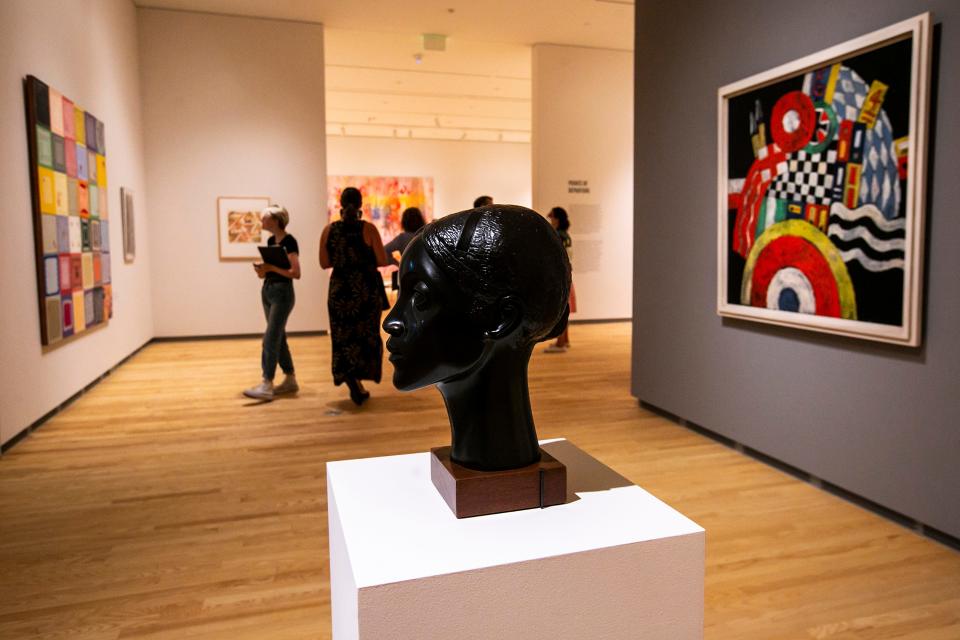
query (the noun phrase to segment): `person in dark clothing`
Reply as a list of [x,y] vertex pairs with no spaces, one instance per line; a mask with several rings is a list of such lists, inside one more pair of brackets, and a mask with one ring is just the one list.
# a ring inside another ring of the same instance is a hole
[[[399,259],[406,247],[425,223],[423,215],[420,209],[415,207],[409,207],[402,213],[401,222],[402,231],[383,247],[389,264],[399,266]],[[393,271],[392,276],[392,290],[399,290],[397,271]]]
[[[569,231],[570,225],[568,213],[561,207],[554,207],[547,216],[560,238],[566,251],[571,264],[573,259],[572,250],[572,241]],[[557,338],[555,342],[547,347],[544,351],[548,353],[559,353],[567,351],[570,347],[569,330],[569,325]],[[576,312],[576,297],[575,290],[571,280],[569,303],[570,313]]]
[[[268,245],[278,244],[286,250],[290,263],[290,268],[284,269],[266,263],[255,263],[254,268],[258,276],[263,279],[261,298],[267,323],[262,345],[261,365],[263,377],[261,383],[243,392],[247,397],[271,401],[277,394],[294,393],[299,390],[295,375],[293,361],[287,344],[285,326],[295,303],[293,279],[300,279],[299,246],[294,236],[286,232],[289,216],[287,209],[273,204],[261,212],[262,229],[272,234],[268,241]],[[283,382],[275,387],[273,381],[278,363],[285,376]]]
[[346,187],[341,194],[341,215],[339,220],[330,223],[324,229],[320,240],[319,261],[322,268],[332,268],[328,300],[332,345],[332,369],[335,385],[346,383],[350,391],[351,401],[361,406],[371,395],[363,387],[362,380],[370,380],[379,383],[381,377],[383,344],[380,333],[380,318],[387,301],[378,267],[387,265],[387,260],[378,230],[374,225],[362,220],[362,195],[356,188]]

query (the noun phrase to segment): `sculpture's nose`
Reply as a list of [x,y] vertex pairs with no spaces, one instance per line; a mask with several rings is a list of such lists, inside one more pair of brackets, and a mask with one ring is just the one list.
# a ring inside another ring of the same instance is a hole
[[396,318],[391,314],[383,321],[383,328],[390,336],[398,337],[402,335],[404,330],[403,323],[397,318]]

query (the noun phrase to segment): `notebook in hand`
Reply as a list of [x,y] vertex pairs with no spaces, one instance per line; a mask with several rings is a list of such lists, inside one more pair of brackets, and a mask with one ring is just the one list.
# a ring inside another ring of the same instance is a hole
[[288,269],[292,267],[286,251],[282,246],[276,245],[260,246],[258,248],[264,263],[272,265],[282,269]]

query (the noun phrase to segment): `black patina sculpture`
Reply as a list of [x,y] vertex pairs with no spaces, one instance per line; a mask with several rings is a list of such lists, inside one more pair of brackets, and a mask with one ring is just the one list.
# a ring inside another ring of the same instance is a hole
[[445,401],[452,429],[451,460],[465,467],[483,471],[514,469],[537,463],[540,453],[528,393],[527,368],[535,343],[557,336],[567,326],[570,265],[560,239],[549,223],[536,212],[518,206],[492,205],[445,216],[430,224],[407,246],[400,265],[400,297],[382,325],[390,336],[386,345],[395,368],[394,385],[405,392],[436,383]]

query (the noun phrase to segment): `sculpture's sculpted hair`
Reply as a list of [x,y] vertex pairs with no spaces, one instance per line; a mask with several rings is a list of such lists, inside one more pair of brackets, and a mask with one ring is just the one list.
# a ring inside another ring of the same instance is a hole
[[445,216],[424,227],[422,234],[424,245],[431,258],[470,300],[467,307],[472,320],[482,326],[489,324],[496,312],[496,304],[503,296],[514,295],[522,305],[521,335],[530,343],[548,339],[562,332],[567,322],[571,272],[568,258],[559,236],[547,220],[535,212],[523,207],[507,205],[490,205]]

